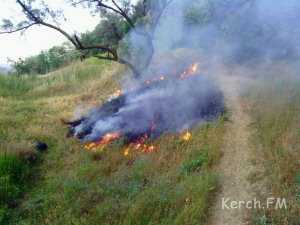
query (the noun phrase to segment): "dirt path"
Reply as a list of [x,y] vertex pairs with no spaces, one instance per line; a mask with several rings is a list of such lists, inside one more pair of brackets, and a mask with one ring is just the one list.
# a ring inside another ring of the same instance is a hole
[[[215,205],[212,210],[211,215],[210,225],[238,225],[247,224],[246,219],[248,214],[245,205],[237,209],[227,208],[232,201],[249,201],[253,200],[254,196],[251,186],[248,180],[249,175],[253,169],[250,161],[251,159],[251,150],[249,145],[250,129],[249,131],[250,118],[244,111],[239,96],[239,88],[242,87],[240,78],[229,76],[223,78],[219,78],[220,85],[224,92],[227,106],[230,112],[230,122],[228,125],[224,143],[223,156],[219,165],[217,171],[220,176],[220,183],[221,189],[217,196]],[[229,199],[228,203],[224,204],[227,199]]]

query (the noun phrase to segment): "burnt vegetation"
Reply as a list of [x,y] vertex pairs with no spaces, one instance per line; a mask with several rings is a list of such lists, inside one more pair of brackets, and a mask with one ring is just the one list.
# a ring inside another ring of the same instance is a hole
[[[69,136],[73,135],[84,142],[101,140],[107,133],[113,133],[117,132],[126,138],[128,142],[136,141],[144,136],[151,138],[156,138],[165,133],[178,132],[184,129],[189,129],[201,122],[214,120],[224,112],[224,107],[223,96],[221,92],[215,85],[202,75],[198,74],[194,74],[195,77],[190,78],[187,80],[172,80],[164,82],[150,84],[124,94],[105,103],[97,109],[93,109],[84,117],[72,122],[66,123],[70,126]],[[143,95],[148,96],[143,99]],[[138,98],[142,98],[136,102]]]

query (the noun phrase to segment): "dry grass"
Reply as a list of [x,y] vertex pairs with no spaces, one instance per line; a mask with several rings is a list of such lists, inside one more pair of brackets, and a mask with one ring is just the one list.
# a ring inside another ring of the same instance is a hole
[[254,182],[262,179],[267,187],[268,193],[263,193],[261,197],[263,202],[269,197],[275,197],[286,198],[288,203],[288,209],[277,210],[273,207],[269,209],[254,211],[253,224],[295,225],[299,224],[300,206],[299,198],[300,190],[300,166],[299,161],[300,157],[299,146],[300,142],[299,135],[300,110],[299,106],[300,100],[300,80],[296,73],[281,67],[268,72],[264,78],[260,78],[250,88],[245,96],[245,100],[249,102],[251,106],[249,111],[253,119],[253,130],[254,128],[253,142],[256,146],[256,158],[261,157],[257,161],[263,165],[264,172],[251,178]]
[[[0,100],[1,105],[0,112],[0,151],[5,152],[19,152],[23,156],[32,150],[32,141],[37,140],[45,142],[49,145],[49,151],[43,155],[39,155],[38,173],[32,178],[32,183],[19,203],[18,207],[7,212],[10,217],[10,223],[17,224],[130,224],[204,224],[213,194],[217,188],[217,178],[212,169],[213,165],[217,163],[220,157],[220,150],[223,140],[225,118],[221,118],[217,121],[200,126],[192,130],[192,139],[188,142],[183,141],[179,135],[168,134],[153,142],[159,149],[156,153],[146,154],[131,149],[127,157],[123,155],[124,148],[122,140],[105,148],[103,152],[92,153],[87,151],[75,140],[65,138],[66,129],[60,122],[60,118],[70,118],[74,116],[74,111],[85,111],[89,108],[100,104],[119,87],[118,81],[124,69],[114,64],[106,63],[97,63],[90,59],[89,62],[76,64],[42,78],[24,78],[20,81],[16,78],[9,82],[3,79],[0,83],[2,90]],[[15,93],[9,93],[12,85],[17,86],[26,86]]]

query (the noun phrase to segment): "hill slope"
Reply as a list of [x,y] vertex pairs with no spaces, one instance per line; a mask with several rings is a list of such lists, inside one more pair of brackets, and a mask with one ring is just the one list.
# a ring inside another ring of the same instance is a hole
[[[102,104],[119,86],[118,82],[125,69],[115,64],[89,60],[83,63],[77,63],[43,77],[0,77],[0,185],[0,224],[100,224],[144,224],[209,224],[209,214],[214,224],[223,223],[225,219],[236,224],[240,223],[284,225],[298,224],[300,209],[298,197],[300,192],[298,139],[299,129],[299,103],[300,97],[298,76],[283,66],[277,65],[271,70],[262,71],[262,76],[232,88],[232,77],[226,77],[220,83],[227,97],[230,116],[230,121],[224,116],[217,121],[199,126],[191,131],[192,138],[187,142],[181,134],[175,135],[167,134],[158,139],[150,142],[158,147],[159,151],[149,154],[139,152],[134,149],[125,149],[124,143],[120,141],[93,152],[87,150],[77,140],[65,138],[67,131],[60,118],[71,118],[86,111],[90,108]],[[221,212],[214,206],[220,197],[249,198],[254,196],[264,202],[269,196],[287,198],[289,208],[280,210],[270,209],[239,211],[235,213]],[[35,152],[34,141],[46,142],[50,148],[44,153]],[[249,191],[244,190],[244,185],[251,187]],[[241,76],[246,74],[235,74]]]
[[[197,224],[206,222],[211,200],[217,188],[217,177],[212,169],[221,156],[220,149],[223,142],[222,138],[225,131],[225,119],[221,118],[215,122],[200,126],[191,131],[192,137],[189,141],[185,141],[181,135],[173,135],[167,134],[157,140],[150,142],[158,147],[158,151],[150,154],[146,154],[133,149],[125,150],[122,141],[115,143],[95,152],[90,152],[74,139],[66,139],[66,129],[60,122],[60,118],[72,118],[74,114],[104,102],[119,86],[117,81],[124,69],[112,63],[99,63],[91,59],[84,63],[75,64],[45,77],[0,78],[0,100],[1,104],[0,113],[0,132],[1,136],[0,149],[2,153],[19,155],[30,169],[24,188],[13,206],[8,203],[1,204],[1,218],[3,224],[100,224],[130,224]],[[34,149],[33,142],[37,140],[47,143],[50,147],[46,153],[37,153]],[[32,155],[37,158],[34,163],[30,161]]]

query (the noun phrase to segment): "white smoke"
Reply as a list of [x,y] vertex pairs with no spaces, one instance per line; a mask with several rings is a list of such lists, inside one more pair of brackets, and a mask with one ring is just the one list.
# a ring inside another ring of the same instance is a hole
[[[158,134],[162,132],[174,132],[193,126],[197,123],[215,118],[223,112],[224,108],[222,95],[218,87],[214,83],[213,78],[224,72],[216,68],[224,68],[248,72],[239,75],[256,74],[275,63],[285,61],[292,67],[296,67],[299,60],[300,28],[297,24],[300,18],[300,2],[295,0],[276,2],[269,0],[234,0],[230,1],[216,0],[174,0],[165,10],[157,26],[153,41],[154,45],[154,54],[150,66],[141,71],[140,79],[126,80],[124,88],[127,92],[125,96],[117,101],[113,113],[102,108],[93,110],[80,125],[75,128],[76,134],[86,141],[99,139],[108,132],[120,131],[124,134],[139,134],[146,133],[149,129],[151,122],[155,121],[159,123]],[[149,56],[149,47],[143,36],[133,31],[122,41],[131,47],[133,54],[127,58],[139,69],[143,68],[143,60]],[[143,86],[145,81],[162,75],[171,77],[175,74],[181,73],[183,68],[197,61],[201,67],[197,77],[187,81],[179,81],[171,78],[168,82],[147,88]],[[131,86],[135,86],[136,91],[129,91]],[[154,9],[159,6],[153,5]]]

